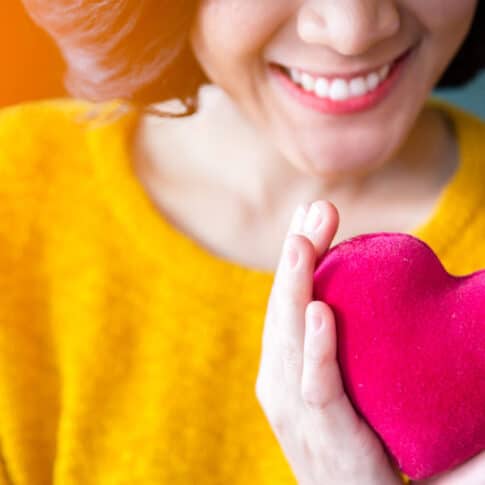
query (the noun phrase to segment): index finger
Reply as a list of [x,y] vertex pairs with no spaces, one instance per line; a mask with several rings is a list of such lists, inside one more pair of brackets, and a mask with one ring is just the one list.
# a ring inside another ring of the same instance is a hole
[[[274,291],[272,304],[276,322],[280,351],[287,381],[291,385],[298,386],[301,375],[303,351],[305,312],[307,305],[312,301],[313,285],[313,275],[316,258],[326,250],[335,232],[337,223],[336,210],[334,206],[324,201],[315,201],[305,214],[305,207],[300,206],[296,210],[285,241],[274,283]],[[318,222],[312,226],[311,221]]]

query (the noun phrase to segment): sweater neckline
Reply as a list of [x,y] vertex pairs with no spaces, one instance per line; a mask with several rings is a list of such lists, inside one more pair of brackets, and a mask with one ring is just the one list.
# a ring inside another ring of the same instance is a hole
[[[135,244],[141,250],[157,261],[164,271],[189,283],[192,291],[202,294],[226,294],[230,288],[261,286],[269,290],[274,277],[274,272],[250,267],[225,259],[213,253],[171,224],[147,193],[135,173],[130,153],[130,148],[140,114],[134,109],[129,108],[114,121],[100,122],[96,120],[87,122],[87,138],[92,156],[94,173],[98,180],[100,189],[114,215],[126,232],[128,244]],[[427,101],[449,116],[456,134],[459,152],[459,162],[455,171],[442,191],[427,220],[408,233],[423,240],[430,245],[439,256],[443,257],[447,249],[460,234],[469,219],[480,205],[483,194],[478,183],[470,188],[470,181],[482,180],[478,149],[474,151],[474,143],[484,133],[480,131],[481,123],[471,115],[443,101],[431,99]],[[187,271],[190,267],[191,276],[179,274]],[[246,297],[250,297],[256,292],[248,291]]]

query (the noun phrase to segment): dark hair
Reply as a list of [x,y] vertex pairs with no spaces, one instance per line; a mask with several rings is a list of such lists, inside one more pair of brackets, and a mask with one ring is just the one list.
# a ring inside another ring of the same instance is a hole
[[[176,98],[185,104],[187,111],[184,115],[191,114],[197,110],[197,92],[200,85],[210,82],[193,55],[188,40],[188,32],[196,11],[198,0],[93,0],[22,0],[32,19],[54,38],[66,62],[67,68],[64,80],[66,88],[71,95],[98,102],[116,99],[124,99],[141,106]],[[437,87],[460,86],[472,79],[485,65],[485,0],[479,0],[471,29],[458,52],[439,81]]]

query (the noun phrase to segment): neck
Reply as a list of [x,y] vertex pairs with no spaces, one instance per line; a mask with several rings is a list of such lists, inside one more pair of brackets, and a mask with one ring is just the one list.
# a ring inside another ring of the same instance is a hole
[[423,110],[407,140],[393,160],[372,171],[361,173],[346,174],[342,179],[321,177],[301,172],[285,159],[232,102],[229,96],[219,88],[212,85],[201,88],[199,96],[200,107],[198,112],[189,118],[162,120],[150,117],[143,120],[137,145],[143,149],[143,170],[155,179],[159,178],[177,187],[213,186],[233,193],[248,205],[262,209],[296,204],[322,197],[344,204],[367,191],[371,192],[379,185],[383,186],[398,178],[425,176],[428,182],[434,177],[434,184],[444,183],[455,167],[455,150],[450,150],[452,135],[442,116],[429,109]]

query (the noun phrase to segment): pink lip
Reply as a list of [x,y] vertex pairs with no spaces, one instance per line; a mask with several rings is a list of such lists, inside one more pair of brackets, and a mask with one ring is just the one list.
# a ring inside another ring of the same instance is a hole
[[362,96],[350,98],[344,101],[334,101],[328,98],[321,98],[312,92],[305,91],[302,87],[298,86],[291,81],[281,68],[275,65],[269,65],[269,71],[272,78],[276,79],[283,88],[295,99],[305,106],[322,113],[331,114],[344,114],[353,113],[370,109],[384,99],[399,80],[403,71],[411,56],[410,54],[416,50],[414,48],[407,51],[393,63],[387,78],[374,90]]

